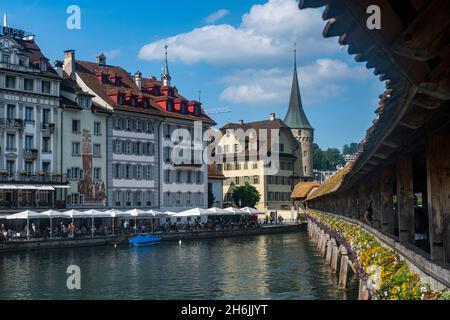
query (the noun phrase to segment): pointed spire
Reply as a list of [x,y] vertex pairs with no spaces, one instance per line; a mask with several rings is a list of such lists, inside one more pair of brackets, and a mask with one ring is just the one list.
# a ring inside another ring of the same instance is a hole
[[285,124],[292,129],[313,129],[309,122],[307,118],[303,109],[300,93],[297,70],[297,56],[296,44],[295,42],[293,51],[294,53],[294,66],[293,79],[290,98],[288,111],[284,120]]
[[171,77],[169,72],[168,61],[168,53],[167,48],[168,50],[168,45],[166,44],[164,48],[165,48],[165,65],[163,69],[163,72],[161,76],[161,80],[163,84],[163,86],[169,87],[171,84]]

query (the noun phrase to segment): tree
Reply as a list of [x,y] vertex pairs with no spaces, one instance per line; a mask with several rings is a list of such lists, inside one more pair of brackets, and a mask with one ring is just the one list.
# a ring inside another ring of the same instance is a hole
[[313,144],[313,168],[320,171],[335,170],[337,166],[345,164],[343,157],[339,150],[335,148],[329,148],[326,150],[322,150],[317,144]]
[[257,189],[253,186],[248,183],[245,183],[245,185],[236,187],[233,191],[233,200],[237,207],[255,207],[256,203],[258,203],[260,199],[261,196]]
[[360,144],[358,143],[352,142],[354,143],[350,143],[350,145],[345,144],[343,147],[343,154],[346,154],[353,155],[357,153],[360,146]]

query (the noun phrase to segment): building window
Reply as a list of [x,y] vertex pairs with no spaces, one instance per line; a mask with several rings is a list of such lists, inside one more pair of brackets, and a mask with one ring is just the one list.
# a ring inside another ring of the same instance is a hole
[[12,151],[12,152],[16,151],[15,138],[15,134],[7,134],[6,149],[6,151]]
[[143,177],[147,180],[152,180],[153,176],[153,167],[151,166],[146,166],[145,175],[144,173],[145,177]]
[[149,133],[153,133],[153,122],[149,121],[147,121],[146,124],[146,132]]
[[121,179],[121,164],[115,164],[114,169],[114,178],[117,179]]
[[13,160],[7,160],[6,165],[6,169],[10,176],[11,175],[14,173],[15,169],[15,161]]
[[9,63],[10,57],[10,55],[3,53],[2,56],[2,63]]
[[101,133],[101,122],[94,122],[94,135],[99,136],[103,135]]
[[141,165],[137,165],[136,168],[136,173],[135,178],[139,180],[143,179],[142,178],[142,167]]
[[27,123],[33,122],[33,108],[31,107],[26,107],[25,110],[25,122],[29,122]]
[[120,207],[121,205],[121,192],[119,191],[115,191],[115,196],[114,194],[115,201],[115,205]]
[[253,184],[259,184],[259,176],[254,176],[253,179]]
[[6,75],[5,83],[5,87],[9,89],[16,89],[16,76]]
[[25,164],[25,171],[29,174],[33,173],[34,172],[33,163],[32,161],[26,161]]
[[72,132],[76,134],[79,134],[80,132],[80,120],[73,120],[72,123]]
[[114,143],[114,153],[119,154],[121,153],[121,148],[122,144],[120,140],[115,140]]
[[224,148],[224,152],[225,154],[229,152],[229,145],[225,145]]
[[72,145],[72,156],[80,156],[80,143],[78,142],[73,142]]
[[307,151],[304,151],[304,157],[307,157],[308,153]]
[[12,121],[16,118],[15,113],[15,105],[8,105],[7,108],[7,120]]
[[142,122],[140,120],[136,120],[136,130],[137,132],[141,132],[142,130]]
[[280,144],[279,147],[280,151],[279,149],[280,152],[284,152],[284,144]]
[[115,120],[115,129],[117,130],[121,130],[122,119],[118,117],[116,117]]
[[51,137],[43,137],[42,148],[42,152],[45,153],[51,153],[50,138]]
[[258,165],[257,162],[254,162],[252,168],[254,169],[258,169]]
[[131,191],[126,191],[126,206],[130,207],[131,205]]
[[150,207],[152,206],[153,196],[153,192],[151,191],[147,191],[146,194],[146,204],[149,208]]
[[101,175],[101,168],[94,168],[93,170],[93,174],[94,180],[98,180],[96,181],[102,180]]
[[50,162],[44,161],[46,162],[42,162],[42,171],[46,174],[50,174]]
[[141,207],[142,205],[142,195],[141,191],[136,191],[135,195],[136,201],[136,205],[137,207]]
[[129,164],[128,163],[125,167],[125,179],[129,180],[132,179],[131,176],[131,165]]
[[41,92],[45,94],[50,94],[51,92],[51,82],[49,81],[42,81],[42,88]]
[[101,156],[101,145],[99,144],[94,144],[93,147],[93,157],[100,158]]
[[24,80],[24,90],[27,91],[33,91],[34,89],[34,79],[26,78]]
[[31,151],[29,150],[33,149],[33,136],[26,135],[25,138],[25,150],[27,151]]

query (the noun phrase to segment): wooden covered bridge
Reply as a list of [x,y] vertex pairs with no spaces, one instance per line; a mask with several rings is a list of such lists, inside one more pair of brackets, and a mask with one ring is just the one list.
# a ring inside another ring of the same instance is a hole
[[[336,174],[306,200],[309,208],[343,216],[347,219],[361,220],[367,208],[371,207],[373,211],[373,228],[409,250],[417,252],[423,260],[417,264],[428,274],[433,273],[434,265],[444,269],[444,279],[448,274],[448,264],[450,260],[450,1],[432,0],[300,0],[299,9],[325,7],[322,18],[327,21],[323,33],[324,37],[338,37],[339,44],[347,46],[349,54],[354,55],[356,61],[365,63],[368,69],[373,69],[373,73],[386,83],[386,90],[381,94],[373,125],[368,129],[355,162]],[[417,234],[418,214],[424,215],[427,226],[425,246],[417,247]],[[373,12],[367,11],[370,5],[377,5],[381,14],[381,29],[369,29],[367,23]],[[423,261],[432,263],[425,267]]]

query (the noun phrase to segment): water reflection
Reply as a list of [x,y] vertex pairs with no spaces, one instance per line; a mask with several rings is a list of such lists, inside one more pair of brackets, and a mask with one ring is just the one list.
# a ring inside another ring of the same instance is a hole
[[[5,254],[0,256],[0,299],[338,299],[357,298],[357,284],[354,280],[350,285],[351,290],[347,293],[337,290],[337,276],[331,276],[329,268],[307,240],[304,232],[287,234],[194,241],[185,241],[180,245],[176,242],[146,247],[130,248],[126,246],[68,249],[25,252],[14,254]],[[67,267],[73,264],[80,266],[82,274],[82,290],[72,292],[66,288]]]

